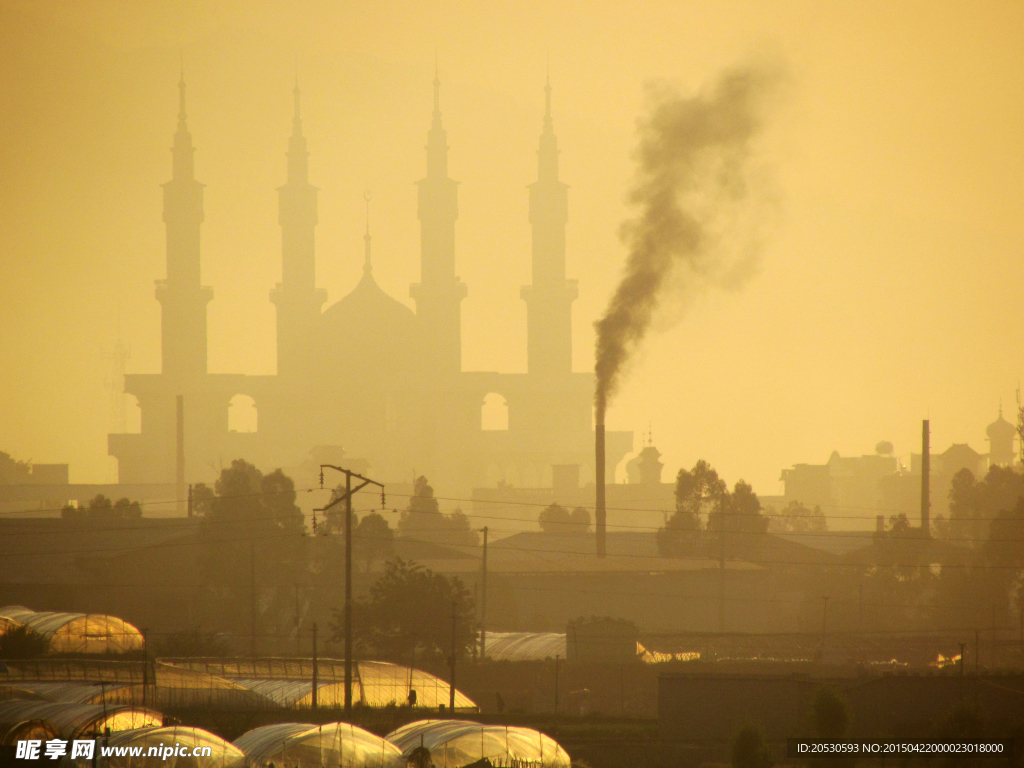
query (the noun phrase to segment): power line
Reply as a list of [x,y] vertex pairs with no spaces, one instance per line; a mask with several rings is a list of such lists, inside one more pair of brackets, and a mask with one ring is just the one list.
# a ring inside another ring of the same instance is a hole
[[[874,521],[879,513],[887,513],[913,515],[918,510],[901,508],[887,508],[833,504],[826,507],[830,509],[864,510],[873,514],[866,515],[822,515],[828,520],[867,520]],[[490,504],[511,507],[548,507],[552,502],[541,502],[521,501],[505,499],[501,500],[444,496],[433,496],[436,500],[456,503],[479,504]],[[662,507],[607,507],[608,511],[633,513],[642,512],[662,514],[673,514],[675,510]],[[238,494],[220,498],[239,498],[291,493],[307,493],[324,489],[309,487],[271,493]],[[39,508],[2,512],[0,515],[25,515],[26,513],[57,512],[63,511],[64,507],[59,508]],[[185,500],[176,498],[146,502],[146,507],[175,505]],[[984,522],[999,519],[998,517],[971,517],[970,521]],[[389,495],[401,498],[414,498],[415,494],[405,494],[393,492]],[[595,509],[593,505],[577,505],[592,513]],[[634,527],[651,528],[648,526],[631,526],[620,524],[612,527]],[[769,517],[784,517],[780,513]],[[514,521],[520,518],[507,518]],[[656,501],[651,498],[644,501]]]
[[[197,525],[236,525],[267,520],[281,520],[283,516],[251,517],[235,520],[215,520],[199,515],[200,524],[180,517],[158,518],[145,518],[149,520],[178,521],[182,522],[163,522],[161,528],[169,528],[173,526],[193,527]],[[839,534],[875,534],[872,529],[855,531],[767,531],[773,535],[790,537],[801,536],[822,538]],[[235,499],[305,493],[326,489],[313,487],[299,489],[218,496],[214,499]],[[433,497],[437,499],[452,501],[466,501],[536,507],[547,507],[543,502],[490,502],[486,500],[460,499],[456,497]],[[525,523],[522,518],[497,516],[479,512],[461,512],[468,518]],[[614,530],[624,530],[655,531],[662,530],[664,526],[655,526],[623,523],[608,526]],[[956,537],[955,542],[1018,542],[1024,539],[994,539],[983,537]],[[51,531],[0,532],[0,536],[51,535]],[[885,533],[888,540],[923,541],[920,537],[913,535],[895,535],[890,531]],[[627,508],[609,508],[610,511],[631,512],[660,512],[666,515],[668,510]],[[762,535],[761,531],[723,531],[731,535]],[[55,508],[2,513],[23,515],[27,512],[45,512],[62,511]],[[125,531],[125,526],[115,526],[107,529],[89,528],[90,532],[114,531]],[[967,523],[1006,519],[1001,517],[989,518],[970,518]],[[413,494],[391,493],[401,498],[416,498]],[[177,500],[156,502],[162,504],[176,504]],[[75,523],[92,522],[88,519],[77,519]],[[848,517],[843,519],[865,519],[858,517]],[[129,519],[124,522],[131,522],[140,518]],[[589,511],[593,508],[583,507]],[[108,521],[93,520],[104,523]],[[766,516],[770,520],[774,516]]]

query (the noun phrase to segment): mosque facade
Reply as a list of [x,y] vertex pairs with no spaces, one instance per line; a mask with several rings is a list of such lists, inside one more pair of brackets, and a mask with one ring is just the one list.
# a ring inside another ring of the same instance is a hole
[[[269,295],[276,308],[277,375],[211,374],[207,368],[207,308],[214,291],[201,283],[201,233],[204,185],[195,179],[192,138],[187,123],[184,80],[179,85],[179,117],[172,150],[173,178],[163,186],[168,276],[155,284],[162,320],[162,372],[125,375],[125,393],[136,396],[141,412],[141,432],[108,435],[108,452],[118,460],[120,483],[181,482],[178,401],[182,403],[183,476],[189,481],[208,481],[235,458],[244,458],[264,469],[296,466],[318,456],[348,457],[381,479],[408,478],[413,470],[435,483],[462,489],[502,482],[534,486],[551,482],[551,465],[579,465],[587,477],[593,477],[593,373],[572,371],[571,312],[578,282],[566,278],[567,186],[559,178],[557,140],[552,126],[550,83],[545,88],[546,108],[538,152],[538,178],[529,188],[529,222],[532,229],[532,283],[520,290],[526,305],[528,372],[515,374],[461,370],[461,303],[468,291],[456,272],[455,232],[458,215],[457,183],[448,176],[448,140],[440,118],[439,83],[435,76],[433,119],[428,133],[426,175],[417,183],[421,246],[421,275],[410,291],[416,311],[388,295],[374,281],[369,230],[365,235],[365,260],[358,283],[350,293],[325,309],[326,292],[316,286],[315,240],[318,189],[309,182],[309,154],[303,133],[296,87],[293,127],[287,150],[287,182],[278,188],[282,278]],[[257,410],[257,431],[243,433],[229,430],[229,407],[239,394],[251,398]],[[480,413],[486,397],[493,394],[505,399],[508,429],[483,429]],[[607,465],[614,468],[632,446],[632,432],[607,433]]]

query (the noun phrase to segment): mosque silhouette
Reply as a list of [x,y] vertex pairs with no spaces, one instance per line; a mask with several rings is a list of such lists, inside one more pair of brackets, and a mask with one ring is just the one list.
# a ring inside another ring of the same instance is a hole
[[[538,179],[529,186],[529,221],[532,228],[532,284],[520,289],[527,308],[528,373],[519,375],[461,369],[461,302],[468,290],[456,274],[454,233],[457,216],[457,183],[448,176],[448,139],[441,120],[438,79],[435,74],[433,116],[427,143],[427,173],[418,184],[418,216],[421,228],[421,279],[410,287],[416,312],[385,293],[374,281],[369,228],[365,235],[365,261],[356,288],[325,310],[326,293],[315,286],[315,236],[318,189],[309,183],[309,164],[296,87],[293,128],[289,141],[287,183],[278,188],[282,247],[282,280],[269,294],[276,307],[277,375],[210,374],[207,369],[207,305],[214,291],[200,282],[200,244],[204,185],[195,179],[192,138],[187,123],[184,79],[179,84],[180,107],[172,151],[174,175],[164,188],[163,219],[166,225],[167,276],[155,285],[162,312],[162,372],[125,375],[125,392],[136,397],[141,411],[141,432],[108,435],[108,453],[118,459],[120,483],[208,482],[235,458],[243,458],[263,469],[296,466],[322,455],[358,460],[380,479],[408,478],[414,469],[437,485],[463,490],[504,481],[522,487],[550,486],[552,465],[579,465],[583,477],[593,477],[593,372],[572,372],[571,306],[578,294],[577,281],[566,279],[565,254],[567,187],[559,178],[557,141],[552,124],[550,81],[545,86],[546,109],[538,153]],[[251,398],[257,410],[256,432],[229,431],[229,407],[239,396]],[[507,429],[482,429],[481,414],[485,399],[497,397],[507,405]],[[608,466],[614,467],[632,447],[632,432],[607,433]],[[184,453],[179,450],[179,417]]]

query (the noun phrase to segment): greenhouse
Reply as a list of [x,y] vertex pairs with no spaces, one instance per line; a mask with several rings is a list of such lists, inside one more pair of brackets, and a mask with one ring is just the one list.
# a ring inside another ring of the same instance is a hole
[[[148,768],[155,765],[165,768],[245,768],[246,757],[238,747],[203,729],[184,726],[169,727],[147,728],[117,732],[102,740],[106,747],[141,748],[142,756],[126,755],[103,757],[96,750],[96,759],[81,757],[68,763],[76,768]],[[154,749],[153,756],[146,756],[150,749]]]
[[66,682],[40,682],[30,681],[21,684],[22,688],[48,701],[81,704],[103,704],[110,705],[134,703],[131,685],[120,683],[105,684],[80,681]]
[[[161,725],[163,721],[162,715],[152,710],[134,707],[60,703],[25,700],[0,701],[0,731],[8,735],[15,730],[23,731],[27,723],[45,724],[46,728],[61,738],[70,739],[92,736],[110,731],[120,731]],[[15,740],[28,738],[20,734]]]
[[405,768],[406,760],[398,747],[386,740],[355,726],[344,723],[330,723],[319,726],[301,723],[281,723],[253,729],[244,734],[233,743],[245,754],[249,768]]
[[567,654],[566,633],[496,632],[487,632],[485,648],[487,657],[492,660],[524,661],[552,659],[558,657],[565,659]]
[[[206,660],[166,659],[163,664],[226,678],[282,707],[307,708],[312,706],[312,687],[313,665],[309,659],[266,659]],[[415,690],[417,706],[436,709],[442,704],[448,706],[450,694],[449,683],[429,673],[386,662],[360,661],[353,664],[352,701],[370,707],[406,704],[410,690]],[[343,704],[344,665],[340,661],[329,659],[318,661],[318,706],[330,707]],[[456,689],[455,706],[457,711],[477,711],[476,703]]]
[[535,730],[521,727],[486,725],[470,721],[454,720],[426,720],[409,723],[384,737],[400,748],[407,759],[421,746],[430,752],[431,760],[436,768],[457,768],[486,758],[496,767],[514,766],[518,768],[524,766],[570,768],[570,758],[556,741]]
[[61,612],[37,612],[21,606],[8,606],[0,609],[0,621],[5,620],[25,626],[48,640],[50,653],[87,653],[106,654],[142,651],[144,647],[144,638],[138,629],[118,618],[102,614],[65,613]]

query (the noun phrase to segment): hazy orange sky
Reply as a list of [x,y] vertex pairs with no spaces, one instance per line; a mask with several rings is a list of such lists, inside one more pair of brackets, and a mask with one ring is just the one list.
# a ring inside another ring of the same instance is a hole
[[707,295],[674,328],[653,335],[609,412],[609,428],[653,431],[668,473],[705,457],[731,482],[743,476],[762,494],[781,493],[780,468],[799,462],[822,463],[834,448],[844,455],[871,453],[877,440],[892,440],[900,457],[919,449],[920,419],[931,417],[934,449],[965,441],[984,453],[984,431],[1001,402],[1011,420],[1015,389],[1024,369],[1024,326],[1018,319],[1024,260],[1024,5],[1019,2],[602,2],[430,3],[0,2],[0,447],[17,458],[70,463],[72,481],[108,481],[116,470],[105,443],[113,424],[107,354],[121,336],[131,349],[128,372],[159,371],[159,309],[152,282],[166,274],[160,184],[169,179],[180,50],[183,54],[198,179],[206,184],[202,280],[216,291],[209,310],[211,372],[274,373],[274,310],[267,293],[281,277],[276,187],[283,183],[296,64],[300,80],[312,182],[319,187],[318,281],[334,302],[356,285],[362,263],[363,189],[373,190],[374,273],[384,290],[410,305],[409,285],[420,277],[415,181],[424,173],[436,48],[452,177],[460,182],[456,264],[470,294],[463,305],[463,369],[520,372],[526,368],[525,311],[518,287],[530,282],[526,185],[535,179],[546,60],[550,60],[562,179],[571,186],[567,273],[581,282],[573,319],[576,369],[592,369],[593,326],[616,282],[625,252],[618,238],[645,82],[668,78],[690,93],[732,64],[766,54],[784,62],[790,76],[757,149],[778,196],[778,217],[758,272],[741,291]]

